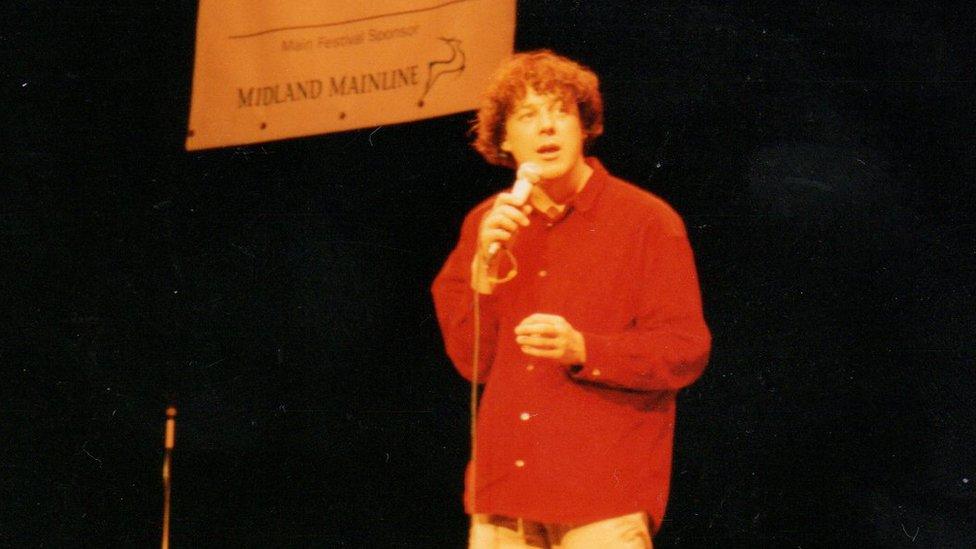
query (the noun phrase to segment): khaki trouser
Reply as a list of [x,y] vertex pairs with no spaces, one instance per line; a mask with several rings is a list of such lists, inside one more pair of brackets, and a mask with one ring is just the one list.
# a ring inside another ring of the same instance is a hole
[[582,525],[568,525],[538,522],[495,515],[477,514],[473,517],[469,540],[469,549],[652,549],[653,545],[649,535],[647,513],[635,513]]

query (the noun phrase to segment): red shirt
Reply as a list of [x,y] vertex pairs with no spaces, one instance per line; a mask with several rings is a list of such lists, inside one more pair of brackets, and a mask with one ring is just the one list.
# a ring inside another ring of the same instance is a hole
[[[466,510],[548,522],[579,524],[646,510],[656,532],[664,513],[669,489],[676,392],[696,380],[705,367],[712,339],[703,318],[697,276],[683,221],[663,200],[609,174],[596,159],[586,159],[594,171],[583,190],[571,201],[569,212],[555,223],[534,212],[529,226],[520,229],[509,249],[518,260],[519,275],[480,298],[481,334],[479,381],[486,383],[479,410],[476,456],[476,501],[471,502],[471,485],[466,486]],[[432,285],[433,296],[448,355],[461,375],[471,379],[473,340],[473,299],[470,280],[479,222],[492,203],[490,198],[472,210],[463,223],[459,241]],[[561,315],[585,337],[587,364],[567,366],[523,354],[515,342],[514,328],[525,317],[536,312]]]

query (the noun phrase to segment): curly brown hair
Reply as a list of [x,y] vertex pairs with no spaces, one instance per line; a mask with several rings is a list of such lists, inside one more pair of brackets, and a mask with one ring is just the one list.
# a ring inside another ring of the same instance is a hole
[[546,49],[515,54],[500,66],[492,76],[483,97],[481,106],[471,128],[476,137],[472,145],[489,163],[514,168],[515,164],[512,156],[499,148],[505,137],[505,124],[514,106],[525,96],[529,88],[540,94],[556,94],[566,103],[576,103],[587,146],[603,132],[603,105],[599,87],[599,79],[592,70],[576,62]]

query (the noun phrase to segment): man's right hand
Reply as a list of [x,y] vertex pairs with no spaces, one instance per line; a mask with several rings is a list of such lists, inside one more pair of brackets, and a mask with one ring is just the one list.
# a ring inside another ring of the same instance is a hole
[[522,205],[518,204],[510,192],[502,192],[496,198],[492,207],[483,217],[479,228],[478,247],[479,257],[486,261],[491,259],[489,251],[492,244],[497,242],[500,246],[505,246],[510,240],[518,228],[528,226],[530,222],[528,216],[532,212],[532,207],[526,204]]

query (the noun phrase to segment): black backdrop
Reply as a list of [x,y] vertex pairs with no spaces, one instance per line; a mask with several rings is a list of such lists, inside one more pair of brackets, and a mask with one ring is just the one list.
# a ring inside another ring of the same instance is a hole
[[[511,174],[484,165],[467,145],[469,113],[410,124],[191,154],[182,150],[189,100],[195,18],[194,2],[89,7],[82,3],[17,2],[3,9],[3,199],[0,207],[5,323],[0,335],[3,376],[0,458],[0,545],[144,545],[156,542],[160,526],[163,410],[170,401],[179,407],[174,489],[173,546],[461,547],[467,521],[460,508],[461,474],[467,455],[467,389],[443,356],[428,289],[470,205],[507,184]],[[707,374],[680,397],[672,498],[658,546],[972,546],[976,541],[973,276],[976,256],[970,212],[975,169],[973,25],[954,7],[853,8],[839,3],[782,7],[777,3],[694,2],[674,7],[610,7],[609,2],[520,2],[516,48],[549,47],[589,64],[603,77],[608,130],[594,150],[611,170],[669,200],[686,220],[696,253],[708,320],[716,340]]]

